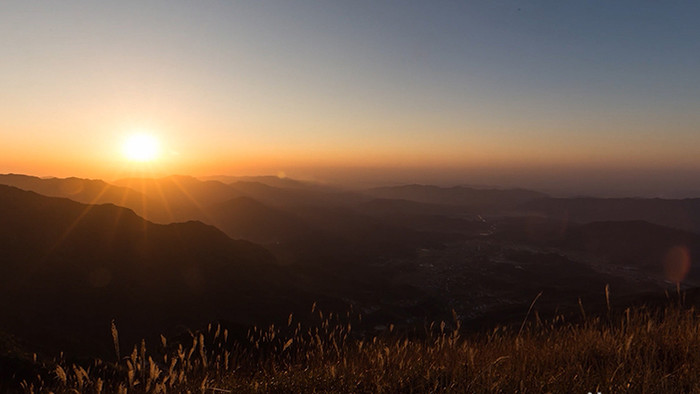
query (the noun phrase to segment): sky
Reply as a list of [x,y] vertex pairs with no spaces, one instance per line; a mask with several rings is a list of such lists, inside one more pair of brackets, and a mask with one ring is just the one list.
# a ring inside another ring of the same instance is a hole
[[[700,2],[680,1],[479,1],[325,1],[7,1],[0,3],[0,171],[44,176],[75,176],[111,179],[133,171],[198,175],[278,174],[332,181],[503,185],[597,193],[615,190],[626,193],[700,193]],[[151,163],[130,163],[122,152],[124,141],[133,133],[149,133],[160,141],[161,155]]]

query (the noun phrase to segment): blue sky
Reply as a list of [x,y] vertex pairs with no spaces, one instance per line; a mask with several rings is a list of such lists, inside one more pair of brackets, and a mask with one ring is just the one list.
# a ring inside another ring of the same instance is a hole
[[[33,2],[7,1],[0,4],[0,48],[4,53],[0,68],[0,131],[8,142],[0,153],[0,167],[27,172],[47,172],[46,165],[73,173],[98,159],[98,177],[119,165],[108,153],[120,134],[134,128],[152,129],[177,156],[163,166],[177,172],[305,171],[311,175],[314,168],[447,168],[456,173],[529,168],[539,172],[555,166],[588,171],[603,168],[629,172],[645,169],[699,170],[700,116],[700,2],[603,2],[427,1],[277,2],[265,1]],[[58,143],[74,165],[69,166],[54,149]],[[34,154],[46,159],[33,168],[26,156]]]

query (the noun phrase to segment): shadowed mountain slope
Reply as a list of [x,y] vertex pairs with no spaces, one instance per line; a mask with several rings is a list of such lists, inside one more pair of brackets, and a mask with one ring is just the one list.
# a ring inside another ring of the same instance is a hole
[[223,231],[234,238],[239,238],[261,243],[277,242],[313,236],[314,229],[298,217],[278,209],[266,206],[258,201],[248,197],[238,197],[222,203],[216,204],[209,209],[214,224]]
[[658,199],[625,198],[613,199],[589,198],[547,198],[523,204],[520,209],[528,212],[541,214],[554,218],[565,219],[574,222],[584,223],[600,221],[621,221],[642,220],[660,225],[692,231],[700,233],[700,199],[684,199],[680,200]]
[[[676,265],[686,263],[690,276],[696,279],[700,277],[697,267],[692,267],[691,261],[694,256],[700,255],[700,236],[693,233],[666,227],[642,221],[628,221],[624,222],[596,222],[570,228],[566,233],[560,245],[571,249],[580,250],[607,257],[611,263],[635,268],[648,270],[662,276],[666,275],[670,281],[676,270],[682,268]],[[679,261],[685,257],[677,255],[681,251],[687,254],[687,262]]]
[[284,301],[284,314],[292,309],[295,301],[304,299],[289,285],[287,277],[275,263],[271,253],[250,242],[232,240],[216,228],[197,222],[158,225],[144,220],[130,210],[112,205],[91,206],[59,198],[51,198],[7,186],[0,186],[0,257],[0,313],[3,317],[2,329],[16,333],[39,345],[53,349],[80,351],[107,351],[109,320],[116,318],[125,343],[179,324],[196,325],[212,319],[223,318],[248,323],[277,312],[274,306]]
[[488,210],[509,209],[526,202],[546,197],[546,195],[538,192],[521,189],[478,189],[460,186],[446,188],[429,185],[415,185],[408,185],[370,189],[366,193],[373,196],[386,199],[396,199],[413,201],[421,203],[457,206]]
[[425,203],[401,199],[377,198],[357,205],[358,211],[368,214],[381,216],[390,215],[448,215],[457,213],[463,209],[459,206]]
[[538,217],[504,218],[496,222],[496,231],[493,237],[497,239],[533,247],[553,247],[560,251],[571,251],[582,252],[599,266],[623,268],[623,276],[636,276],[640,273],[645,273],[659,280],[681,279],[687,285],[700,285],[700,268],[694,266],[693,262],[700,256],[700,235],[690,232],[642,221],[604,221],[581,224]]

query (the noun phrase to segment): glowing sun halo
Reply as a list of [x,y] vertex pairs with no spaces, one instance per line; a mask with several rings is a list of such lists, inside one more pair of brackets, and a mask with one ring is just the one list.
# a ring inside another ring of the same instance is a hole
[[156,159],[160,150],[159,141],[154,136],[147,134],[135,134],[128,137],[124,142],[123,149],[124,156],[130,161],[143,162],[148,162]]

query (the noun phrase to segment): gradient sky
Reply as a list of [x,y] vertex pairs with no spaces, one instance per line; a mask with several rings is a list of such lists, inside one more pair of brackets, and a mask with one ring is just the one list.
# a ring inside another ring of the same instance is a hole
[[62,176],[115,177],[127,170],[120,149],[124,137],[135,130],[147,130],[161,138],[164,157],[153,165],[157,172],[199,175],[285,172],[293,176],[381,181],[430,181],[548,187],[576,177],[600,188],[634,182],[679,189],[700,186],[700,2],[681,1],[479,2],[437,1],[414,2],[228,1],[4,1],[0,5],[0,171]]

